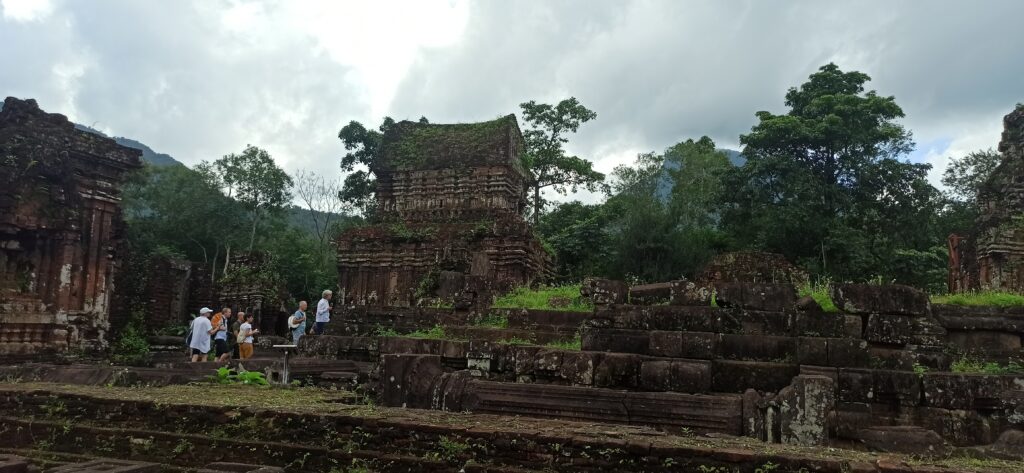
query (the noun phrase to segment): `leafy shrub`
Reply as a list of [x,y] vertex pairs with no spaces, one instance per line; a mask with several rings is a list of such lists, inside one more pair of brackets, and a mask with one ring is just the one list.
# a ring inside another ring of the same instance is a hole
[[210,376],[211,381],[220,384],[231,384],[256,385],[265,386],[269,384],[262,373],[253,371],[246,371],[236,372],[227,367],[219,367],[214,375]]
[[150,346],[141,328],[142,324],[142,314],[136,313],[121,331],[111,347],[111,359],[114,363],[135,366],[147,366],[151,361]]

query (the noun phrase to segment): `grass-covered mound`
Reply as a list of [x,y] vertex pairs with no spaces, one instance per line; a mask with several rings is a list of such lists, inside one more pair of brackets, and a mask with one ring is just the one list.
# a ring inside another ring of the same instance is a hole
[[935,304],[942,304],[968,306],[1007,307],[1024,307],[1024,295],[1006,292],[996,291],[981,291],[956,294],[936,295],[931,297],[931,302]]
[[590,300],[580,295],[580,284],[574,285],[552,286],[541,286],[535,289],[527,287],[519,287],[507,294],[496,298],[492,307],[497,308],[522,309],[555,310],[583,312],[589,312],[593,310],[593,305]]

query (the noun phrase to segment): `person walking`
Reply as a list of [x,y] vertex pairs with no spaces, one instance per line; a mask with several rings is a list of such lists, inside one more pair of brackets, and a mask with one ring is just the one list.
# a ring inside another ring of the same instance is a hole
[[240,327],[245,321],[245,313],[241,311],[237,313],[236,320],[232,323],[230,333],[229,340],[231,347],[231,358],[236,359],[240,359],[239,343],[237,342]]
[[246,316],[245,322],[240,327],[238,336],[240,344],[239,347],[241,359],[245,360],[251,358],[254,352],[253,344],[254,340],[254,336],[260,331],[258,329],[254,329],[252,324],[254,317],[252,314]]
[[209,318],[212,311],[211,309],[204,307],[200,311],[200,315],[193,320],[192,325],[192,334],[189,346],[191,350],[191,362],[202,362],[206,361],[210,348],[211,336],[215,332]]
[[306,312],[308,305],[306,301],[300,301],[298,309],[289,319],[289,327],[292,333],[293,343],[297,345],[300,339],[305,333],[307,325],[306,320]]
[[322,299],[318,302],[315,315],[314,331],[317,335],[321,335],[324,333],[326,325],[330,320],[330,312],[332,308],[329,300],[332,296],[332,291],[328,290],[324,290],[322,293]]
[[211,321],[212,326],[215,331],[214,337],[215,361],[220,362],[227,362],[231,353],[229,348],[228,339],[228,326],[230,321],[232,310],[225,306],[220,313],[215,315]]

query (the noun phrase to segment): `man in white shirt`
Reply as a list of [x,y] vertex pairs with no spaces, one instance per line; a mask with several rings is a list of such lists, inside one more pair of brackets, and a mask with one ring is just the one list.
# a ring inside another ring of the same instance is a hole
[[326,324],[330,321],[330,315],[331,307],[329,299],[332,297],[332,291],[328,290],[324,290],[322,293],[322,298],[317,305],[315,316],[314,332],[318,335],[323,335]]
[[192,323],[192,334],[189,346],[191,349],[191,362],[197,362],[206,361],[210,349],[211,341],[210,337],[215,331],[209,318],[212,311],[211,309],[204,307],[200,310],[200,315]]

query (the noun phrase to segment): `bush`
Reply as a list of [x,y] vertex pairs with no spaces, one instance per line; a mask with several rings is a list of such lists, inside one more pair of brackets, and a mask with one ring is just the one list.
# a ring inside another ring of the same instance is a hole
[[111,347],[111,361],[117,364],[136,366],[145,366],[149,365],[151,357],[149,344],[141,328],[142,324],[142,318],[141,314],[134,314],[128,324],[124,327]]

